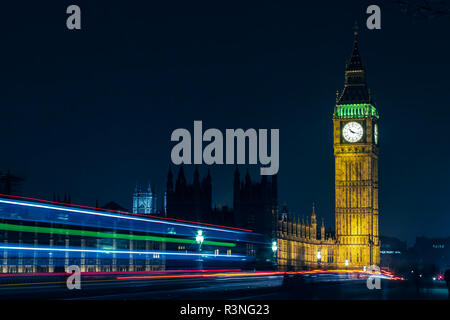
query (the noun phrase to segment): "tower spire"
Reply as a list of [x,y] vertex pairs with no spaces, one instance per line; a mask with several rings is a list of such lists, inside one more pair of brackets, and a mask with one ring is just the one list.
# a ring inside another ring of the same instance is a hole
[[[353,33],[354,37],[352,54],[346,66],[345,75],[345,83],[344,88],[337,97],[336,105],[368,104],[372,104],[372,100],[366,83],[366,76],[365,69],[363,65],[359,50],[359,46],[358,42],[359,38],[359,31],[358,24],[355,22],[353,29]],[[370,110],[350,110],[338,108],[336,111],[337,116],[359,115],[373,112]]]
[[359,28],[357,23],[355,20],[355,24],[353,28],[354,32],[353,31],[354,36],[353,51],[349,62],[347,65],[346,71],[364,71],[361,58],[359,53],[358,42]]

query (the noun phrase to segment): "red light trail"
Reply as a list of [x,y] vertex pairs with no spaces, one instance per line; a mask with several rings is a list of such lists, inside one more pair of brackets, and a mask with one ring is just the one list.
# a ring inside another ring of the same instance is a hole
[[[148,271],[119,271],[97,272],[81,272],[81,275],[109,275],[130,274],[134,274],[141,273],[139,274],[158,273],[196,273],[219,272],[238,272],[242,269],[207,269],[203,270],[193,269],[188,269],[186,270],[172,270],[160,271],[156,270]],[[0,278],[9,277],[31,277],[36,276],[34,277],[47,276],[67,276],[71,274],[62,272],[56,273],[50,273],[10,273],[0,274]]]
[[122,277],[120,276],[116,278],[119,280],[132,280],[155,279],[187,278],[194,278],[217,277],[229,277],[250,276],[248,277],[257,276],[283,275],[290,274],[288,275],[303,274],[360,274],[369,276],[372,275],[384,276],[392,280],[404,280],[403,278],[395,276],[391,272],[385,271],[377,272],[365,271],[353,269],[346,269],[328,270],[314,269],[316,270],[300,271],[295,272],[275,271],[244,272],[218,273],[218,269],[215,273],[197,274],[177,275],[137,276]]

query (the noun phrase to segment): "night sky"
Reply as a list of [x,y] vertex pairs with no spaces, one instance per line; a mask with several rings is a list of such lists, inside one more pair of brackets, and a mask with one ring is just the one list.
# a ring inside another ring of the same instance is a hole
[[[354,20],[360,24],[360,52],[367,71],[368,83],[380,114],[380,234],[406,239],[411,246],[416,236],[449,236],[450,152],[449,148],[450,98],[449,76],[450,72],[450,18],[420,19],[401,11],[401,7],[391,1],[366,2],[334,1],[244,1],[117,1],[75,1],[34,2],[2,5],[0,62],[1,148],[0,171],[9,170],[27,179],[22,188],[22,194],[51,200],[54,192],[71,194],[72,202],[87,205],[103,204],[112,200],[131,210],[132,193],[136,183],[153,183],[160,194],[165,187],[171,147],[170,135],[175,128],[186,128],[193,132],[193,120],[203,120],[203,128],[280,128],[279,205],[286,202],[291,211],[310,215],[311,203],[315,200],[319,217],[325,217],[327,226],[334,226],[334,178],[332,136],[332,119],[336,90],[343,89],[345,65],[352,51]],[[233,166],[211,166],[214,202],[232,206]],[[80,5],[82,12],[82,31],[69,31],[66,27],[66,7],[71,4]],[[366,8],[371,4],[381,5],[382,30],[371,31],[365,28]],[[259,179],[259,164],[250,167],[253,179]],[[193,166],[187,166],[188,181],[192,180]],[[199,170],[203,176],[207,169],[205,165]]]

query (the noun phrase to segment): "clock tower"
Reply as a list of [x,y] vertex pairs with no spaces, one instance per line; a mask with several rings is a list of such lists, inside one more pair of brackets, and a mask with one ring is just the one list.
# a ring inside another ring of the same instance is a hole
[[333,116],[334,129],[333,133],[335,164],[335,222],[337,246],[336,261],[337,267],[361,268],[365,266],[379,265],[380,260],[379,247],[378,218],[379,214],[378,199],[378,114],[366,84],[366,76],[359,52],[358,45],[358,30],[355,26],[353,51],[351,58],[346,67],[344,89],[337,93],[335,110]]

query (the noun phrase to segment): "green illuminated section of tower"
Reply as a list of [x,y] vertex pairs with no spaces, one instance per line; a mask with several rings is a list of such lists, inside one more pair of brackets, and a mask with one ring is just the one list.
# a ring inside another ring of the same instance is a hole
[[374,117],[379,118],[379,114],[374,105],[361,103],[362,104],[348,104],[336,105],[334,115],[335,117],[344,118],[349,118]]

